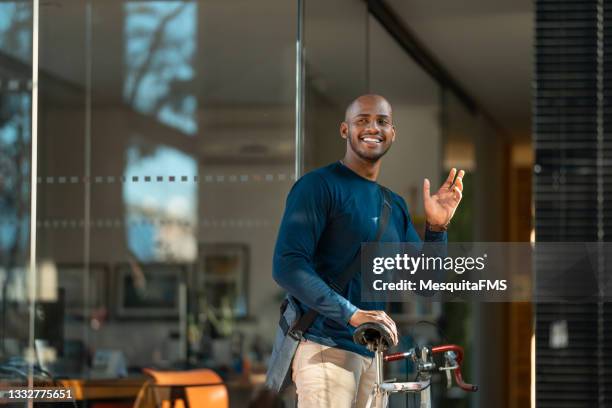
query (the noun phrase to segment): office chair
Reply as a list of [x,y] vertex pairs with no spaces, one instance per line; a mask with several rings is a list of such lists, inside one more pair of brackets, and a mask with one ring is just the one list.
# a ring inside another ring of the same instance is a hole
[[229,401],[227,389],[222,380],[214,371],[207,369],[201,369],[185,371],[160,371],[147,368],[142,371],[152,379],[146,382],[141,390],[133,408],[141,408],[154,406],[160,408],[195,408],[199,407],[222,408],[229,408]]

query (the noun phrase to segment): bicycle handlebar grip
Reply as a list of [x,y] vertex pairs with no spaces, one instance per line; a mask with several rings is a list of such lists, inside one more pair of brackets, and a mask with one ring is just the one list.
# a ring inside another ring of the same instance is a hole
[[385,362],[389,362],[401,360],[406,359],[411,357],[413,353],[410,351],[406,352],[403,352],[395,353],[384,356],[384,360]]
[[458,386],[465,391],[470,392],[474,392],[478,391],[478,387],[477,385],[469,384],[464,382],[462,376],[460,369],[456,369],[455,371],[454,369],[455,380]]

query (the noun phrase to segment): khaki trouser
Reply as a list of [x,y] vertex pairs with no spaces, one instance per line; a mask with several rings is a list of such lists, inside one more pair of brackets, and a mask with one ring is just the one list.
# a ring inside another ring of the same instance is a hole
[[342,408],[364,408],[375,383],[376,375],[373,359],[351,352],[318,344],[304,339],[298,346],[293,362],[293,380],[296,384],[298,400],[298,408],[321,408],[325,407]]

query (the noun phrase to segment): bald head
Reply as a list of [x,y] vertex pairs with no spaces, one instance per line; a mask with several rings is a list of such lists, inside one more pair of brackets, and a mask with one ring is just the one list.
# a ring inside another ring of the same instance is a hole
[[361,114],[365,111],[369,111],[373,109],[385,114],[390,117],[392,116],[392,109],[390,103],[382,96],[374,94],[366,94],[358,97],[349,104],[345,112],[345,121],[348,122],[356,116]]

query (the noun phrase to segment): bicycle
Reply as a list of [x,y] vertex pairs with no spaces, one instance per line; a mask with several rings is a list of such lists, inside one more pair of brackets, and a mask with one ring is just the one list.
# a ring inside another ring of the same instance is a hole
[[[461,371],[461,365],[464,354],[462,347],[452,344],[442,345],[431,347],[425,346],[413,348],[406,352],[401,352],[384,355],[392,343],[390,334],[384,326],[378,323],[366,323],[357,327],[353,337],[354,341],[358,344],[365,346],[374,353],[374,360],[376,372],[376,379],[375,384],[366,404],[366,408],[387,408],[390,394],[397,393],[407,393],[420,394],[420,403],[419,408],[431,408],[431,377],[436,372],[441,371],[446,373],[447,385],[448,389],[452,386],[451,371],[454,375],[455,382],[462,390],[469,392],[474,392],[478,391],[478,386],[470,384],[464,382]],[[404,360],[411,360],[417,367],[416,381],[398,382],[394,379],[385,381],[383,363]],[[433,358],[434,354],[444,354],[444,366],[437,365]]]

